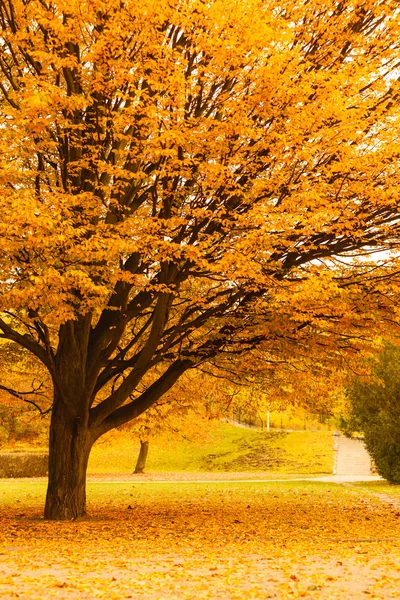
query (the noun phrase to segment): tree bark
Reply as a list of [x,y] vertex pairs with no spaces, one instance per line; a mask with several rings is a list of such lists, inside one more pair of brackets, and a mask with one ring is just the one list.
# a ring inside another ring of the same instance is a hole
[[44,515],[44,519],[63,520],[71,520],[86,516],[86,473],[88,460],[92,444],[92,440],[88,428],[79,417],[73,416],[61,401],[55,401],[53,409],[50,430],[49,459],[49,476]]
[[134,474],[144,473],[147,458],[149,446],[149,441],[146,441],[140,440],[140,450],[136,465],[134,472]]

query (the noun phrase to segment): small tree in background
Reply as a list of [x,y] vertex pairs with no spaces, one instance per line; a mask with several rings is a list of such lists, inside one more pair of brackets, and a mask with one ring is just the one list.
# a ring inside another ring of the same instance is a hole
[[344,424],[345,433],[350,434],[355,431],[363,432],[366,446],[375,462],[379,474],[392,483],[400,484],[400,347],[386,342],[371,370],[371,376],[353,379],[348,389],[348,395],[350,402],[350,417]]
[[123,428],[139,438],[140,448],[135,468],[133,473],[143,473],[145,469],[148,455],[150,442],[154,439],[167,435],[173,440],[185,439],[194,442],[202,442],[207,436],[207,428],[204,423],[224,416],[224,409],[229,399],[226,380],[212,376],[199,370],[193,370],[185,373],[177,382],[173,389],[168,392],[154,405],[134,421],[129,423]]

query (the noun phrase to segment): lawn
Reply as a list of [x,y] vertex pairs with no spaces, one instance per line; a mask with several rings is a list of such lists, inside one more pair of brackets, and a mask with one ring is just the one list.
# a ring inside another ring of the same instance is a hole
[[0,516],[2,520],[2,543],[0,597],[34,599],[59,598],[69,600],[102,598],[171,599],[213,599],[306,598],[310,599],[361,598],[397,598],[400,580],[400,519],[396,503],[384,499],[368,486],[347,486],[309,481],[192,483],[173,482],[143,483],[89,483],[88,490],[89,519],[77,522],[44,522],[41,518],[45,489],[45,483],[19,480],[0,483]]
[[[146,470],[150,472],[177,472],[181,471],[192,472],[249,472],[260,471],[272,473],[295,474],[317,474],[332,473],[333,461],[333,450],[332,431],[297,431],[289,432],[273,430],[269,432],[258,431],[235,426],[225,423],[208,424],[209,431],[202,442],[186,440],[182,438],[166,435],[150,441],[150,447]],[[102,437],[93,448],[89,462],[89,473],[132,473],[139,450],[139,442],[134,436],[121,433],[108,439]]]

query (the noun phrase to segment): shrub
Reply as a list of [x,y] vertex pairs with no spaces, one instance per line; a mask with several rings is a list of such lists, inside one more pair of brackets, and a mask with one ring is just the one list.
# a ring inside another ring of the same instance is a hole
[[48,453],[14,452],[0,452],[0,477],[3,478],[30,477],[39,477],[47,475],[48,467]]
[[400,484],[400,347],[386,342],[383,349],[379,354],[378,360],[372,369],[372,379],[353,379],[348,389],[348,396],[350,400],[350,417],[344,428],[346,434],[355,431],[363,431],[365,444],[375,462],[378,473],[390,482]]

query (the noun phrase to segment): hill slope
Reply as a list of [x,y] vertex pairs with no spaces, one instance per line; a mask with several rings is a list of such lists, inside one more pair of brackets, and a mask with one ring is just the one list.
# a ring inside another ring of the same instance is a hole
[[[333,448],[332,433],[328,431],[297,431],[289,432],[272,430],[268,433],[239,427],[225,423],[219,423],[213,426],[203,442],[173,439],[166,435],[151,441],[146,471],[181,471],[194,472],[215,471],[219,472],[250,471],[263,471],[271,473],[310,474],[331,473],[333,464]],[[108,440],[101,440],[94,446],[89,462],[89,473],[132,473],[139,450],[139,444],[136,438],[125,433]]]

